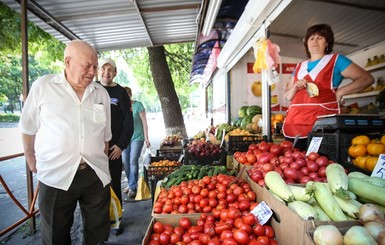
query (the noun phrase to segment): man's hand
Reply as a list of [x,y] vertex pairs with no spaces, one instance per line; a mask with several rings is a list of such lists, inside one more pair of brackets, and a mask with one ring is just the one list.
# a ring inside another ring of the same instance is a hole
[[34,154],[30,156],[26,155],[25,154],[26,161],[30,169],[33,173],[37,173],[36,162],[36,158]]
[[121,155],[122,154],[122,150],[116,145],[114,145],[109,149],[111,152],[109,156],[109,159],[114,160],[118,159]]

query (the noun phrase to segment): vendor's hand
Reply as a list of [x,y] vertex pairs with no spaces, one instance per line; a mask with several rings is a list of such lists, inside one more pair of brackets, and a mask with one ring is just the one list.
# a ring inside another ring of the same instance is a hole
[[298,80],[298,81],[294,83],[294,89],[297,91],[303,89],[305,89],[307,85],[305,84],[307,84],[307,80],[305,79],[302,79]]
[[115,160],[119,158],[121,156],[122,152],[122,151],[117,145],[112,145],[114,146],[110,147],[109,151],[110,149],[111,152],[109,156],[109,157],[111,160]]
[[149,148],[151,147],[150,141],[149,140],[145,140],[146,147]]
[[344,105],[343,94],[342,96],[341,91],[340,93],[338,89],[336,93],[336,99],[337,101],[340,105]]

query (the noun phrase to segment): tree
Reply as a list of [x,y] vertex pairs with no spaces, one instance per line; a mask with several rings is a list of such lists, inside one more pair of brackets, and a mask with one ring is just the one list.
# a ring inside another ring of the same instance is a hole
[[[13,113],[16,106],[19,102],[20,94],[22,94],[22,81],[21,77],[22,72],[21,57],[21,38],[20,15],[1,2],[0,5],[0,81],[0,96],[2,99],[2,103],[8,102],[8,109]],[[39,77],[45,74],[62,71],[62,56],[65,45],[30,22],[28,24],[28,44],[29,54],[28,58],[29,70],[28,79],[29,85]]]
[[149,53],[149,60],[154,83],[159,96],[160,101],[162,109],[165,126],[166,135],[178,134],[179,132],[182,136],[187,137],[187,133],[183,118],[182,112],[178,97],[175,91],[174,83],[173,82],[168,64],[167,64],[164,46],[156,46],[147,48]]
[[[138,82],[140,88],[140,92],[134,92],[134,97],[140,98],[148,111],[157,111],[160,107],[163,113],[166,130],[166,134],[169,135],[176,133],[180,133],[185,136],[186,132],[182,112],[187,110],[190,105],[190,94],[196,90],[198,85],[189,85],[190,68],[194,49],[192,43],[183,43],[179,44],[166,45],[158,47],[129,49],[125,50],[119,50],[117,55],[123,57],[133,72],[135,78]],[[153,51],[154,58],[152,62],[149,53]]]

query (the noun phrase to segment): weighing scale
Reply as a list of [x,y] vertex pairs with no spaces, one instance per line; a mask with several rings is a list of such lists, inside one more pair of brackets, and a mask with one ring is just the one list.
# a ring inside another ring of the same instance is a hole
[[362,135],[366,135],[372,139],[376,138],[380,138],[385,131],[385,118],[375,115],[362,115],[336,114],[334,115],[322,116],[317,119],[313,126],[312,131],[309,135],[308,140],[308,147],[313,137],[322,137],[322,141],[318,153],[325,155],[330,159],[339,163],[343,163],[350,160],[348,149],[351,145],[351,141],[355,136]]
[[381,118],[378,116],[370,114],[364,115],[334,114],[335,115],[322,116],[317,119],[312,128],[312,132],[325,131],[345,130],[349,130],[357,131],[361,129],[378,130],[385,130],[385,118]]

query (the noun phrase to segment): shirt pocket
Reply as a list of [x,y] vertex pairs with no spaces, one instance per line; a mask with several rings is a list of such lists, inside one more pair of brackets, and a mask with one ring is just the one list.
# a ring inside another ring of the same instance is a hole
[[93,121],[97,123],[105,123],[107,121],[106,114],[103,104],[94,104],[93,107]]

